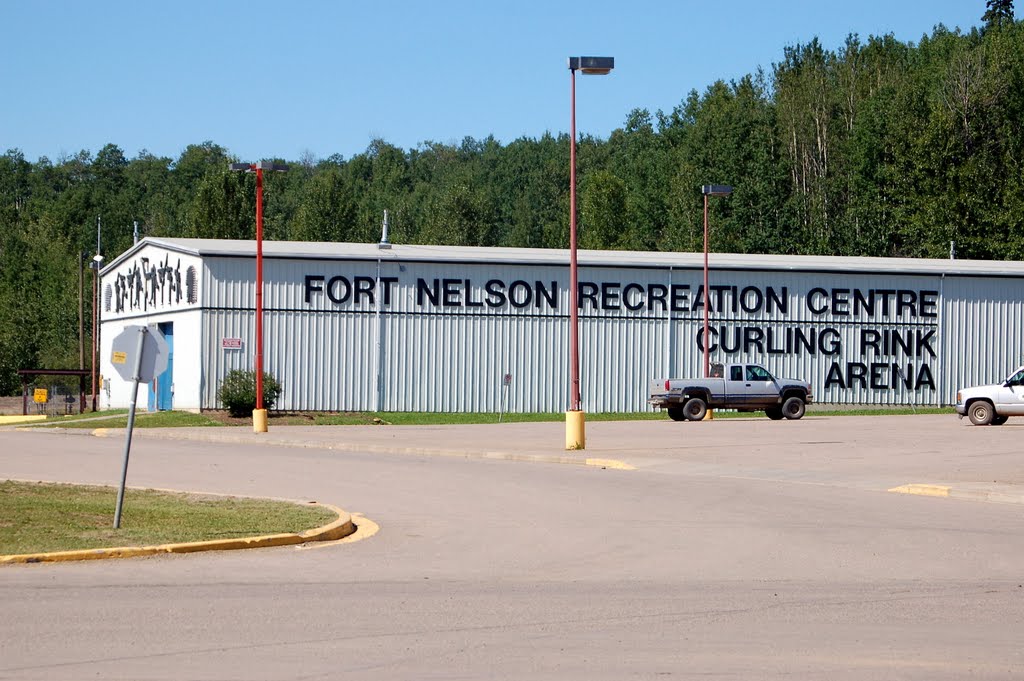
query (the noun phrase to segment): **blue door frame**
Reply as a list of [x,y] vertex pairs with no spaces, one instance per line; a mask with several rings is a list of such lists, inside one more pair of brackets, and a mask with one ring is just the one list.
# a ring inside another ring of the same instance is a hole
[[158,330],[163,334],[168,346],[168,362],[166,370],[149,383],[148,398],[148,411],[160,411],[173,409],[173,360],[174,356],[173,327],[173,322],[158,323]]

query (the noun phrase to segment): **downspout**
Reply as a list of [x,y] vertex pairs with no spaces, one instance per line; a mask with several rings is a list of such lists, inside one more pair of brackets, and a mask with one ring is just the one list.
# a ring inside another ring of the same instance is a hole
[[[666,364],[663,376],[667,379],[673,375],[672,368],[672,356],[673,352],[672,331],[672,307],[669,302],[666,306],[666,326],[665,341],[666,345],[665,358]],[[668,271],[668,286],[667,297],[670,301],[673,282],[673,266],[670,265]]]
[[945,273],[940,273],[939,290],[939,317],[938,321],[939,331],[939,343],[940,347],[937,359],[937,369],[939,386],[936,391],[935,404],[936,407],[941,407],[946,388],[947,381],[945,374],[943,361],[947,345],[947,338],[945,324],[946,315],[945,312],[946,302],[944,296],[944,287]]
[[381,346],[382,342],[381,291],[380,287],[382,262],[381,251],[390,250],[392,246],[388,239],[389,222],[388,217],[388,212],[385,208],[383,216],[382,233],[378,246],[378,253],[374,294],[375,322],[375,411],[379,413],[383,408],[383,389],[382,376],[383,358]]

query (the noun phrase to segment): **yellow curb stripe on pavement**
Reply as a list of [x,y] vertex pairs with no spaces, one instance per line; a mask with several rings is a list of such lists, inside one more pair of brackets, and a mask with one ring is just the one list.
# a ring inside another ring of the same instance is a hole
[[635,467],[622,461],[611,459],[589,458],[585,460],[585,465],[618,470],[636,470]]
[[[465,451],[405,446],[390,446],[378,444],[359,444],[282,439],[264,440],[255,440],[246,435],[223,437],[207,437],[205,432],[196,437],[193,433],[184,432],[179,434],[160,433],[157,439],[209,442],[224,444],[239,443],[248,444],[257,443],[263,445],[369,453],[444,457],[536,463],[545,463],[592,466],[608,469],[630,471],[637,469],[633,466],[620,460],[596,458],[582,458],[567,456],[496,451]],[[90,431],[90,435],[101,438],[117,437],[124,433],[123,429],[96,428]]]
[[891,492],[972,501],[1007,504],[1024,504],[1024,490],[1016,488],[1011,485],[999,485],[993,486],[975,483],[966,483],[955,487],[940,485],[914,483],[892,488],[887,491]]
[[338,518],[326,525],[298,533],[286,533],[251,537],[135,547],[117,547],[30,554],[0,556],[0,564],[23,563],[58,562],[115,558],[137,557],[168,553],[187,553],[203,551],[259,548],[301,544],[309,542],[336,540],[352,534],[357,530],[349,513],[329,504],[316,504],[325,507],[338,514]]
[[908,484],[889,489],[888,492],[937,497],[949,497],[951,488],[948,486],[925,484]]

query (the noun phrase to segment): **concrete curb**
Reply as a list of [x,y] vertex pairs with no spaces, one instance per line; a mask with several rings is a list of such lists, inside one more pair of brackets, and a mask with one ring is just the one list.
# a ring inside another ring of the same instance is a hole
[[157,554],[231,550],[282,546],[341,539],[357,531],[349,513],[333,505],[310,502],[327,508],[338,514],[338,518],[327,525],[298,533],[289,533],[230,539],[134,547],[120,547],[0,556],[0,564],[59,562],[147,556]]
[[[273,439],[253,437],[249,433],[236,435],[219,432],[215,437],[197,430],[174,433],[163,432],[157,433],[135,430],[135,436],[154,439],[239,444],[254,444],[331,450],[348,452],[447,457],[539,463],[578,465],[629,471],[636,470],[634,466],[616,459],[590,458],[541,454],[531,454],[494,451],[480,451],[437,449],[421,447],[389,446],[374,444],[357,444],[326,442],[313,440]],[[96,437],[124,437],[124,429],[97,428],[87,432]]]
[[888,489],[889,492],[922,496],[949,498],[996,503],[1024,504],[1024,490],[1020,491],[1012,489],[994,489],[990,487],[953,486],[917,483],[912,483]]

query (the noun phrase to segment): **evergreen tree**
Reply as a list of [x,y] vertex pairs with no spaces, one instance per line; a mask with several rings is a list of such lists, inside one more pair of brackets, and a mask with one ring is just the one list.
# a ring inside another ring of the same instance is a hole
[[1013,4],[1013,0],[987,0],[986,5],[987,9],[982,18],[986,28],[1001,27],[1013,23],[1014,19]]

